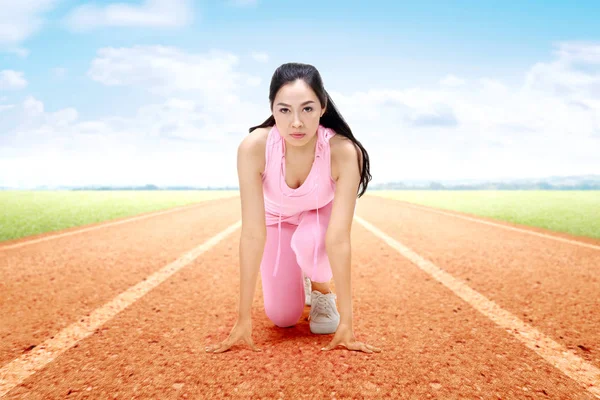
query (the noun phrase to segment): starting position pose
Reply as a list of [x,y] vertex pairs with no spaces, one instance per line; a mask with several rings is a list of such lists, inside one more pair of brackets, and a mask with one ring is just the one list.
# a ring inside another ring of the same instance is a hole
[[[242,228],[240,243],[240,298],[238,318],[228,338],[221,343],[206,348],[207,352],[223,353],[239,340],[244,340],[254,351],[259,351],[252,339],[251,307],[260,266],[266,316],[277,326],[288,327],[297,324],[306,305],[310,305],[309,323],[311,332],[317,334],[335,334],[332,340],[323,350],[329,350],[339,345],[348,349],[370,353],[382,351],[371,345],[356,341],[353,328],[351,277],[351,227],[357,198],[363,195],[371,178],[368,154],[339,113],[325,89],[319,72],[311,64],[287,63],[276,69],[271,80],[269,98],[272,115],[262,124],[249,129],[250,134],[243,139],[237,150],[237,165],[241,200]],[[341,310],[336,309],[336,295],[330,291],[329,283],[333,276]]]

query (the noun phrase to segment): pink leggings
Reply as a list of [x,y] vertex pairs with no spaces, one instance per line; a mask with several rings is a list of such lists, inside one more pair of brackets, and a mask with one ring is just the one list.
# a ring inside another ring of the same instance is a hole
[[310,210],[302,213],[298,225],[281,222],[281,243],[279,268],[277,272],[277,276],[273,277],[278,244],[278,224],[267,226],[267,236],[261,266],[261,273],[265,312],[268,318],[279,327],[287,327],[295,325],[303,313],[305,302],[304,284],[302,272],[314,282],[329,282],[333,276],[325,247],[325,236],[331,215],[332,201],[329,204],[319,209],[320,236],[316,241],[318,245],[318,262],[315,269],[315,276],[311,275],[313,271],[313,255],[317,223],[316,210]]

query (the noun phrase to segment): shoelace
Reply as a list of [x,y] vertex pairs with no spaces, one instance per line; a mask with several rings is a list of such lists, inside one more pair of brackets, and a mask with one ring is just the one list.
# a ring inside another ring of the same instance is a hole
[[335,314],[333,309],[333,305],[326,295],[317,295],[311,305],[311,312],[309,315],[309,321],[312,314],[321,314],[326,316],[330,318]]

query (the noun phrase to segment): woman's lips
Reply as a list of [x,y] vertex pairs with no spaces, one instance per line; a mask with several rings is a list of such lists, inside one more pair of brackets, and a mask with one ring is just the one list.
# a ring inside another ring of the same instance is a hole
[[293,138],[300,139],[304,137],[306,135],[303,133],[293,133],[289,135],[293,137]]

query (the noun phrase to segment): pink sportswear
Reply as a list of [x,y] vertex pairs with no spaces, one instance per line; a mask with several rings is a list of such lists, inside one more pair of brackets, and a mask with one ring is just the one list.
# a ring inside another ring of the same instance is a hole
[[[314,161],[311,169],[304,183],[297,189],[290,188],[285,181],[285,155],[286,143],[275,125],[269,130],[265,153],[266,159],[265,170],[262,176],[266,226],[278,224],[278,245],[273,276],[277,276],[281,251],[281,222],[300,226],[307,213],[316,210],[316,234],[310,234],[314,225],[310,226],[311,230],[298,230],[303,234],[293,236],[291,246],[295,253],[298,263],[303,270],[307,270],[306,254],[302,254],[310,235],[313,240],[313,246],[312,274],[307,274],[314,282],[316,277],[316,268],[319,263],[319,255],[325,259],[322,263],[328,262],[324,246],[324,238],[325,232],[322,228],[319,219],[319,209],[328,206],[325,210],[330,217],[331,206],[334,196],[336,183],[331,177],[330,150],[329,139],[335,135],[334,131],[321,125],[318,126]],[[324,271],[317,275],[325,276]],[[305,220],[310,222],[310,217]]]

